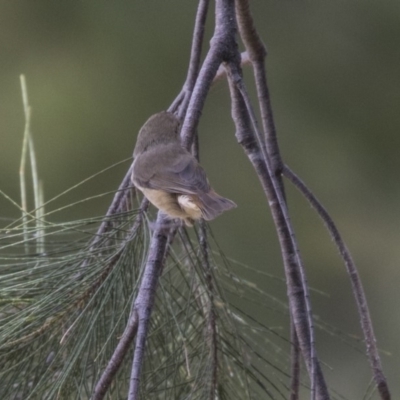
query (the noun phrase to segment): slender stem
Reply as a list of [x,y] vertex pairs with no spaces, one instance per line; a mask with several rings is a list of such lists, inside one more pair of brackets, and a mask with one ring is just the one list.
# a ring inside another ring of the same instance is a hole
[[41,220],[41,208],[42,204],[40,202],[40,187],[37,168],[36,155],[34,148],[34,144],[31,132],[28,141],[30,158],[31,166],[32,182],[34,199],[35,209],[36,238],[37,245],[36,246],[36,252],[39,254],[43,253],[41,242],[43,238],[40,237],[43,233],[42,229],[43,223]]
[[200,0],[197,10],[193,35],[188,71],[185,83],[183,86],[184,96],[179,111],[178,115],[182,120],[186,114],[190,99],[191,99],[193,90],[199,73],[201,57],[202,47],[204,39],[205,25],[208,13],[209,4],[209,0]]
[[24,246],[26,255],[29,251],[28,242],[29,237],[28,228],[29,228],[27,196],[25,173],[27,153],[28,146],[30,134],[30,125],[31,109],[29,105],[25,76],[21,74],[20,78],[22,94],[24,112],[25,116],[25,126],[23,139],[22,152],[19,171],[20,179],[20,186],[22,217],[22,222],[24,234]]
[[383,400],[389,400],[391,397],[388,385],[383,371],[372,323],[366,297],[360,277],[356,266],[349,251],[329,213],[303,182],[286,164],[283,169],[283,174],[305,197],[321,218],[335,243],[344,262],[349,275],[359,313],[366,346],[367,353],[373,372],[375,381],[377,385],[380,395]]
[[120,340],[101,377],[97,383],[91,400],[102,400],[104,397],[122,363],[123,359],[137,332],[138,326],[138,317],[136,311],[132,310],[123,334]]
[[[129,201],[130,190],[135,190],[131,184],[131,166],[127,172],[116,193],[115,194],[111,204],[108,209],[104,219],[93,238],[90,248],[92,251],[98,246],[104,245],[104,241],[108,240],[106,233],[112,228],[113,224],[111,217],[123,209],[125,203]],[[135,223],[140,222],[142,217],[142,213],[146,211],[149,205],[149,201],[145,198],[141,201],[140,211],[136,218]],[[84,268],[90,260],[88,256],[82,263],[82,267]]]
[[[123,334],[106,367],[95,387],[91,400],[102,400],[104,397],[121,365],[126,353],[134,338],[137,332],[138,324],[138,318],[134,307],[131,312]],[[123,249],[128,242],[134,239],[142,223],[142,213],[140,213],[136,219],[131,229],[130,233],[121,249],[113,258],[109,264],[108,268],[102,274],[99,279],[91,289],[92,291],[101,284],[108,275],[123,253]]]
[[265,59],[267,52],[265,47],[255,27],[249,6],[249,0],[236,0],[236,14],[240,35],[252,64],[255,78],[258,101],[260,107],[262,124],[265,135],[265,142],[273,173],[281,181],[281,176],[282,162],[279,149],[269,92],[265,70]]
[[208,12],[209,0],[200,0],[199,3],[196,15],[193,37],[191,48],[191,52],[188,71],[187,77],[185,85],[188,89],[192,89],[195,85],[198,74],[200,67],[201,51],[204,38],[205,25]]
[[291,344],[291,369],[290,380],[291,378],[290,385],[290,400],[299,400],[300,378],[300,351],[299,342],[294,323],[291,316],[290,330]]
[[[257,32],[250,10],[248,0],[236,0],[236,15],[241,38],[246,48],[246,52],[251,63],[252,63],[262,122],[265,138],[265,145],[272,171],[284,198],[286,198],[281,173],[283,163],[281,158],[273,115],[269,91],[265,69],[265,60],[267,53],[265,46]],[[292,348],[292,356],[291,360],[292,364],[292,396],[298,391],[298,386],[300,371],[300,366],[298,358],[299,352],[297,348]],[[299,343],[296,331],[291,325],[291,342],[293,347],[297,347]],[[312,376],[311,390],[313,399],[314,396],[314,380]],[[290,323],[292,326],[293,320],[291,317]]]
[[211,47],[200,70],[198,79],[193,91],[193,93],[189,102],[186,116],[183,123],[181,131],[181,141],[183,146],[188,149],[191,147],[192,142],[201,114],[201,110],[203,109],[206,97],[213,81],[215,75],[222,60],[219,50],[212,46]]
[[223,61],[229,58],[231,49],[230,42],[234,41],[235,34],[234,15],[233,0],[216,0],[216,20],[214,33],[210,43],[210,47],[200,71],[189,102],[186,116],[181,131],[181,138],[183,146],[188,149],[191,147],[193,139],[207,95],[220,65]]
[[138,316],[138,328],[134,354],[131,372],[128,400],[135,400],[139,399],[140,376],[144,361],[144,357],[145,345],[148,334],[149,326],[149,322],[155,299],[156,288],[162,267],[170,230],[166,226],[166,221],[163,215],[159,212],[155,230],[153,234],[144,273],[141,281],[140,286],[134,305],[134,309]]
[[237,139],[242,146],[254,167],[268,199],[280,242],[287,281],[289,302],[293,319],[301,348],[311,380],[315,380],[318,399],[329,399],[329,395],[319,362],[314,348],[313,329],[310,317],[311,312],[306,281],[294,234],[287,211],[286,204],[279,189],[274,181],[268,164],[264,161],[265,157],[254,136],[253,131],[254,119],[248,114],[251,112],[238,89],[237,83],[241,80],[240,64],[232,62],[228,64],[228,73],[232,102],[232,115],[235,122]]
[[168,109],[169,112],[176,113],[177,111],[180,107],[182,103],[185,98],[185,91],[182,89],[178,96],[176,97]]
[[111,225],[111,222],[109,218],[107,218],[117,213],[121,206],[126,200],[131,190],[136,190],[132,187],[131,180],[131,168],[129,168],[120,185],[106,213],[105,218],[101,225],[96,233],[93,245],[95,245],[98,240],[101,239],[105,232],[107,232]]

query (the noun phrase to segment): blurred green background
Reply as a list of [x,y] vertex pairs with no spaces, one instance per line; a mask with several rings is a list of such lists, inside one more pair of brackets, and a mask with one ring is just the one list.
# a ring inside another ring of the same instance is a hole
[[[284,160],[305,180],[330,211],[348,244],[361,273],[369,301],[380,348],[385,351],[383,362],[395,400],[400,397],[399,311],[400,208],[400,156],[400,4],[399,0],[373,1],[278,1],[259,0],[251,2],[256,24],[268,49],[267,69],[275,118]],[[179,91],[186,75],[196,1],[169,1],[117,0],[111,1],[25,1],[15,0],[0,2],[0,135],[0,188],[14,199],[19,200],[19,167],[24,121],[18,74],[26,75],[33,113],[32,124],[40,177],[44,181],[45,197],[49,199],[96,172],[131,155],[138,129],[151,114],[167,108]],[[235,140],[226,82],[220,82],[210,93],[200,125],[201,160],[216,190],[235,201],[240,206],[210,224],[226,254],[255,268],[265,270],[279,277],[283,276],[279,248],[267,204],[253,171]],[[314,312],[338,330],[360,337],[358,319],[345,270],[330,239],[316,216],[296,192],[288,188],[289,201],[310,284],[328,295],[312,294]],[[325,331],[317,331],[318,351],[325,362],[329,383],[349,399],[362,399],[371,376],[365,357]],[[125,163],[59,200],[54,207],[117,188],[129,164]],[[94,214],[102,215],[110,199],[105,197],[94,206],[81,206],[56,218],[76,218]],[[285,286],[277,281],[249,275],[276,296],[285,299]],[[258,310],[258,317],[271,325],[281,324],[283,332],[287,331],[286,323]],[[0,216],[17,217],[19,212],[2,198]],[[212,32],[213,15],[211,11],[207,34],[206,49]],[[246,77],[251,83],[251,70],[247,67]]]

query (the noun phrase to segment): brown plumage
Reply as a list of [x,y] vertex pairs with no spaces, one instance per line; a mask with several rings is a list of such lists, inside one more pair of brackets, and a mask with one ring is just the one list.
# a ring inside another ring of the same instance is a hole
[[134,157],[132,177],[132,181],[137,188],[141,190],[148,200],[159,209],[171,217],[182,219],[188,226],[192,226],[194,221],[201,218],[212,220],[224,211],[236,207],[235,203],[217,194],[210,186],[204,170],[193,155],[181,146],[179,135],[180,122],[173,114],[165,111],[154,115],[144,124],[139,133],[133,155]]

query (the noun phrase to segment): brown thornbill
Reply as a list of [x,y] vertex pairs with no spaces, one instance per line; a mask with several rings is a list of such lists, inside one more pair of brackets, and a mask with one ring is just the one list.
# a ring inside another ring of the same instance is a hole
[[144,195],[152,204],[172,218],[182,219],[187,226],[192,226],[195,220],[202,218],[206,220],[212,220],[224,211],[234,208],[236,204],[230,200],[220,196],[211,188],[205,172],[193,155],[181,146],[179,133],[180,129],[180,122],[176,116],[169,112],[163,111],[150,117],[140,130],[133,155],[134,157],[132,179],[133,184],[142,191]]

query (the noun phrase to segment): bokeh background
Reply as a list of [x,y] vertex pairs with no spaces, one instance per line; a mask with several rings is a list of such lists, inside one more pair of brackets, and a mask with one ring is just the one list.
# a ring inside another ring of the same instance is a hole
[[[334,217],[358,265],[367,293],[385,369],[395,399],[400,397],[399,293],[400,275],[400,183],[400,2],[396,0],[279,1],[257,0],[252,5],[257,27],[269,50],[267,68],[275,118],[284,160],[307,182]],[[26,74],[32,110],[32,126],[40,176],[44,183],[45,198],[49,199],[91,175],[131,155],[138,129],[152,113],[167,108],[179,91],[185,77],[196,5],[195,1],[141,1],[137,0],[91,1],[14,0],[0,2],[0,189],[15,199],[19,199],[19,167],[24,124],[19,75]],[[235,141],[226,84],[222,81],[211,90],[200,125],[201,159],[213,185],[222,194],[234,200],[240,206],[211,223],[212,228],[226,254],[239,261],[283,278],[279,248],[266,201],[248,161]],[[330,239],[311,209],[294,190],[288,187],[289,203],[311,285],[323,293],[312,293],[314,312],[335,329],[356,338],[360,337],[358,319],[345,270]],[[332,331],[317,331],[318,351],[325,362],[329,383],[349,399],[362,399],[370,379],[369,367],[364,356],[343,343],[341,334],[330,335]],[[54,207],[117,188],[129,163],[124,163],[55,202]],[[106,197],[90,207],[83,205],[54,217],[68,219],[104,213],[110,198]],[[281,281],[249,273],[248,277],[281,299],[285,300],[285,286]],[[286,324],[258,309],[258,318],[287,332]],[[19,215],[15,207],[1,198],[1,216],[14,217]],[[207,32],[206,49],[212,31],[213,17],[211,12]],[[251,74],[248,68],[245,76],[251,83]]]

